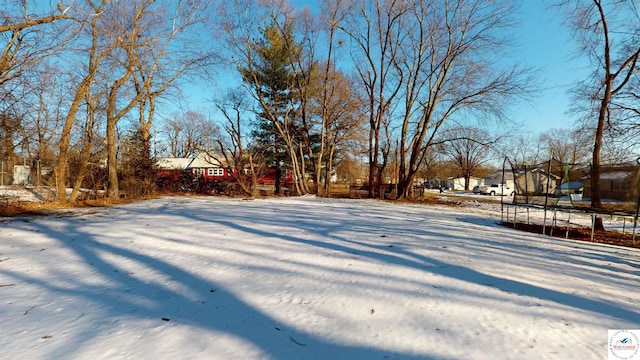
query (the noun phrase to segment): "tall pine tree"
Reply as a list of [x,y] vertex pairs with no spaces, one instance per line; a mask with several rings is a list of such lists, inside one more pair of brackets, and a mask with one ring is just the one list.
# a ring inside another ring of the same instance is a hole
[[260,105],[258,116],[259,121],[254,132],[259,147],[263,149],[270,165],[276,168],[276,193],[280,194],[280,164],[290,168],[298,159],[296,150],[300,135],[296,124],[297,102],[296,97],[295,78],[296,74],[291,63],[291,59],[295,58],[295,52],[300,52],[300,46],[296,44],[293,36],[291,23],[282,28],[274,22],[261,29],[262,38],[251,45],[251,56],[247,66],[238,69],[244,82],[251,88],[256,99]]

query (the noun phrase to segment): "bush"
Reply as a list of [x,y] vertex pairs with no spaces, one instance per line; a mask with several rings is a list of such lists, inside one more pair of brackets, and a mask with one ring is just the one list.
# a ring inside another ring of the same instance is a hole
[[197,188],[197,178],[188,172],[182,171],[162,171],[157,174],[155,183],[159,192],[166,193],[189,193],[196,192]]
[[196,192],[201,194],[216,195],[226,195],[230,196],[237,195],[241,194],[242,192],[240,188],[235,179],[227,178],[221,178],[211,179],[202,177],[198,177],[198,187]]
[[124,193],[127,197],[131,197],[135,198],[148,196],[155,195],[157,188],[155,183],[151,181],[146,179],[130,178],[126,178],[121,181],[120,187],[120,191]]
[[166,193],[193,193],[211,195],[226,195],[231,196],[244,194],[234,178],[206,178],[202,176],[197,177],[188,172],[182,171],[162,171],[157,174],[155,183],[159,192]]

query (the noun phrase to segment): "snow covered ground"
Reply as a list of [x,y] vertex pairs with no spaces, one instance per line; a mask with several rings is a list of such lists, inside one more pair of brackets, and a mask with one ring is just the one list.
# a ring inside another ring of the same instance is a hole
[[172,197],[107,208],[63,210],[50,217],[0,219],[0,359],[477,359],[607,359],[608,348],[607,329],[640,329],[640,250],[558,239],[496,226],[500,213],[482,208],[410,205],[369,200],[340,200],[309,197],[248,200],[207,197]]

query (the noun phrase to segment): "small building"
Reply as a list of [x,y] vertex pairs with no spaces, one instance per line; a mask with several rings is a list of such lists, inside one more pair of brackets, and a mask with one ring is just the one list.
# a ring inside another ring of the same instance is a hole
[[[445,183],[446,188],[452,190],[459,190],[463,191],[468,189],[465,190],[465,177],[451,177],[446,179]],[[469,180],[469,190],[473,189],[474,187],[480,185],[482,179],[475,177],[471,177]]]
[[514,174],[512,170],[497,170],[483,178],[480,185],[504,184],[511,188],[515,188],[514,183]]
[[13,185],[25,185],[32,184],[33,182],[31,170],[31,167],[26,165],[14,165],[13,172]]
[[545,194],[554,194],[558,182],[561,178],[558,176],[540,168],[534,167],[536,168],[527,168],[514,171],[515,177],[514,183],[516,191],[519,194],[544,195]]
[[[638,199],[638,192],[640,169],[639,165],[628,165],[626,166],[619,166],[601,167],[600,172],[600,195],[603,200],[612,200],[626,202],[636,202]],[[584,196],[590,198],[592,195],[590,177],[586,177],[582,179],[584,186]]]

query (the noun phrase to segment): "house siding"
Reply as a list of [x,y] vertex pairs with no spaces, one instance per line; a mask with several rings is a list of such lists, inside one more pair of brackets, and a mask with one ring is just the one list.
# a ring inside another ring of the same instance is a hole
[[[613,200],[627,202],[636,202],[638,199],[638,184],[640,167],[636,166],[624,166],[626,167],[604,168],[601,169],[600,184],[600,192],[602,200]],[[585,197],[592,197],[590,178],[583,179],[584,185],[584,191]]]

